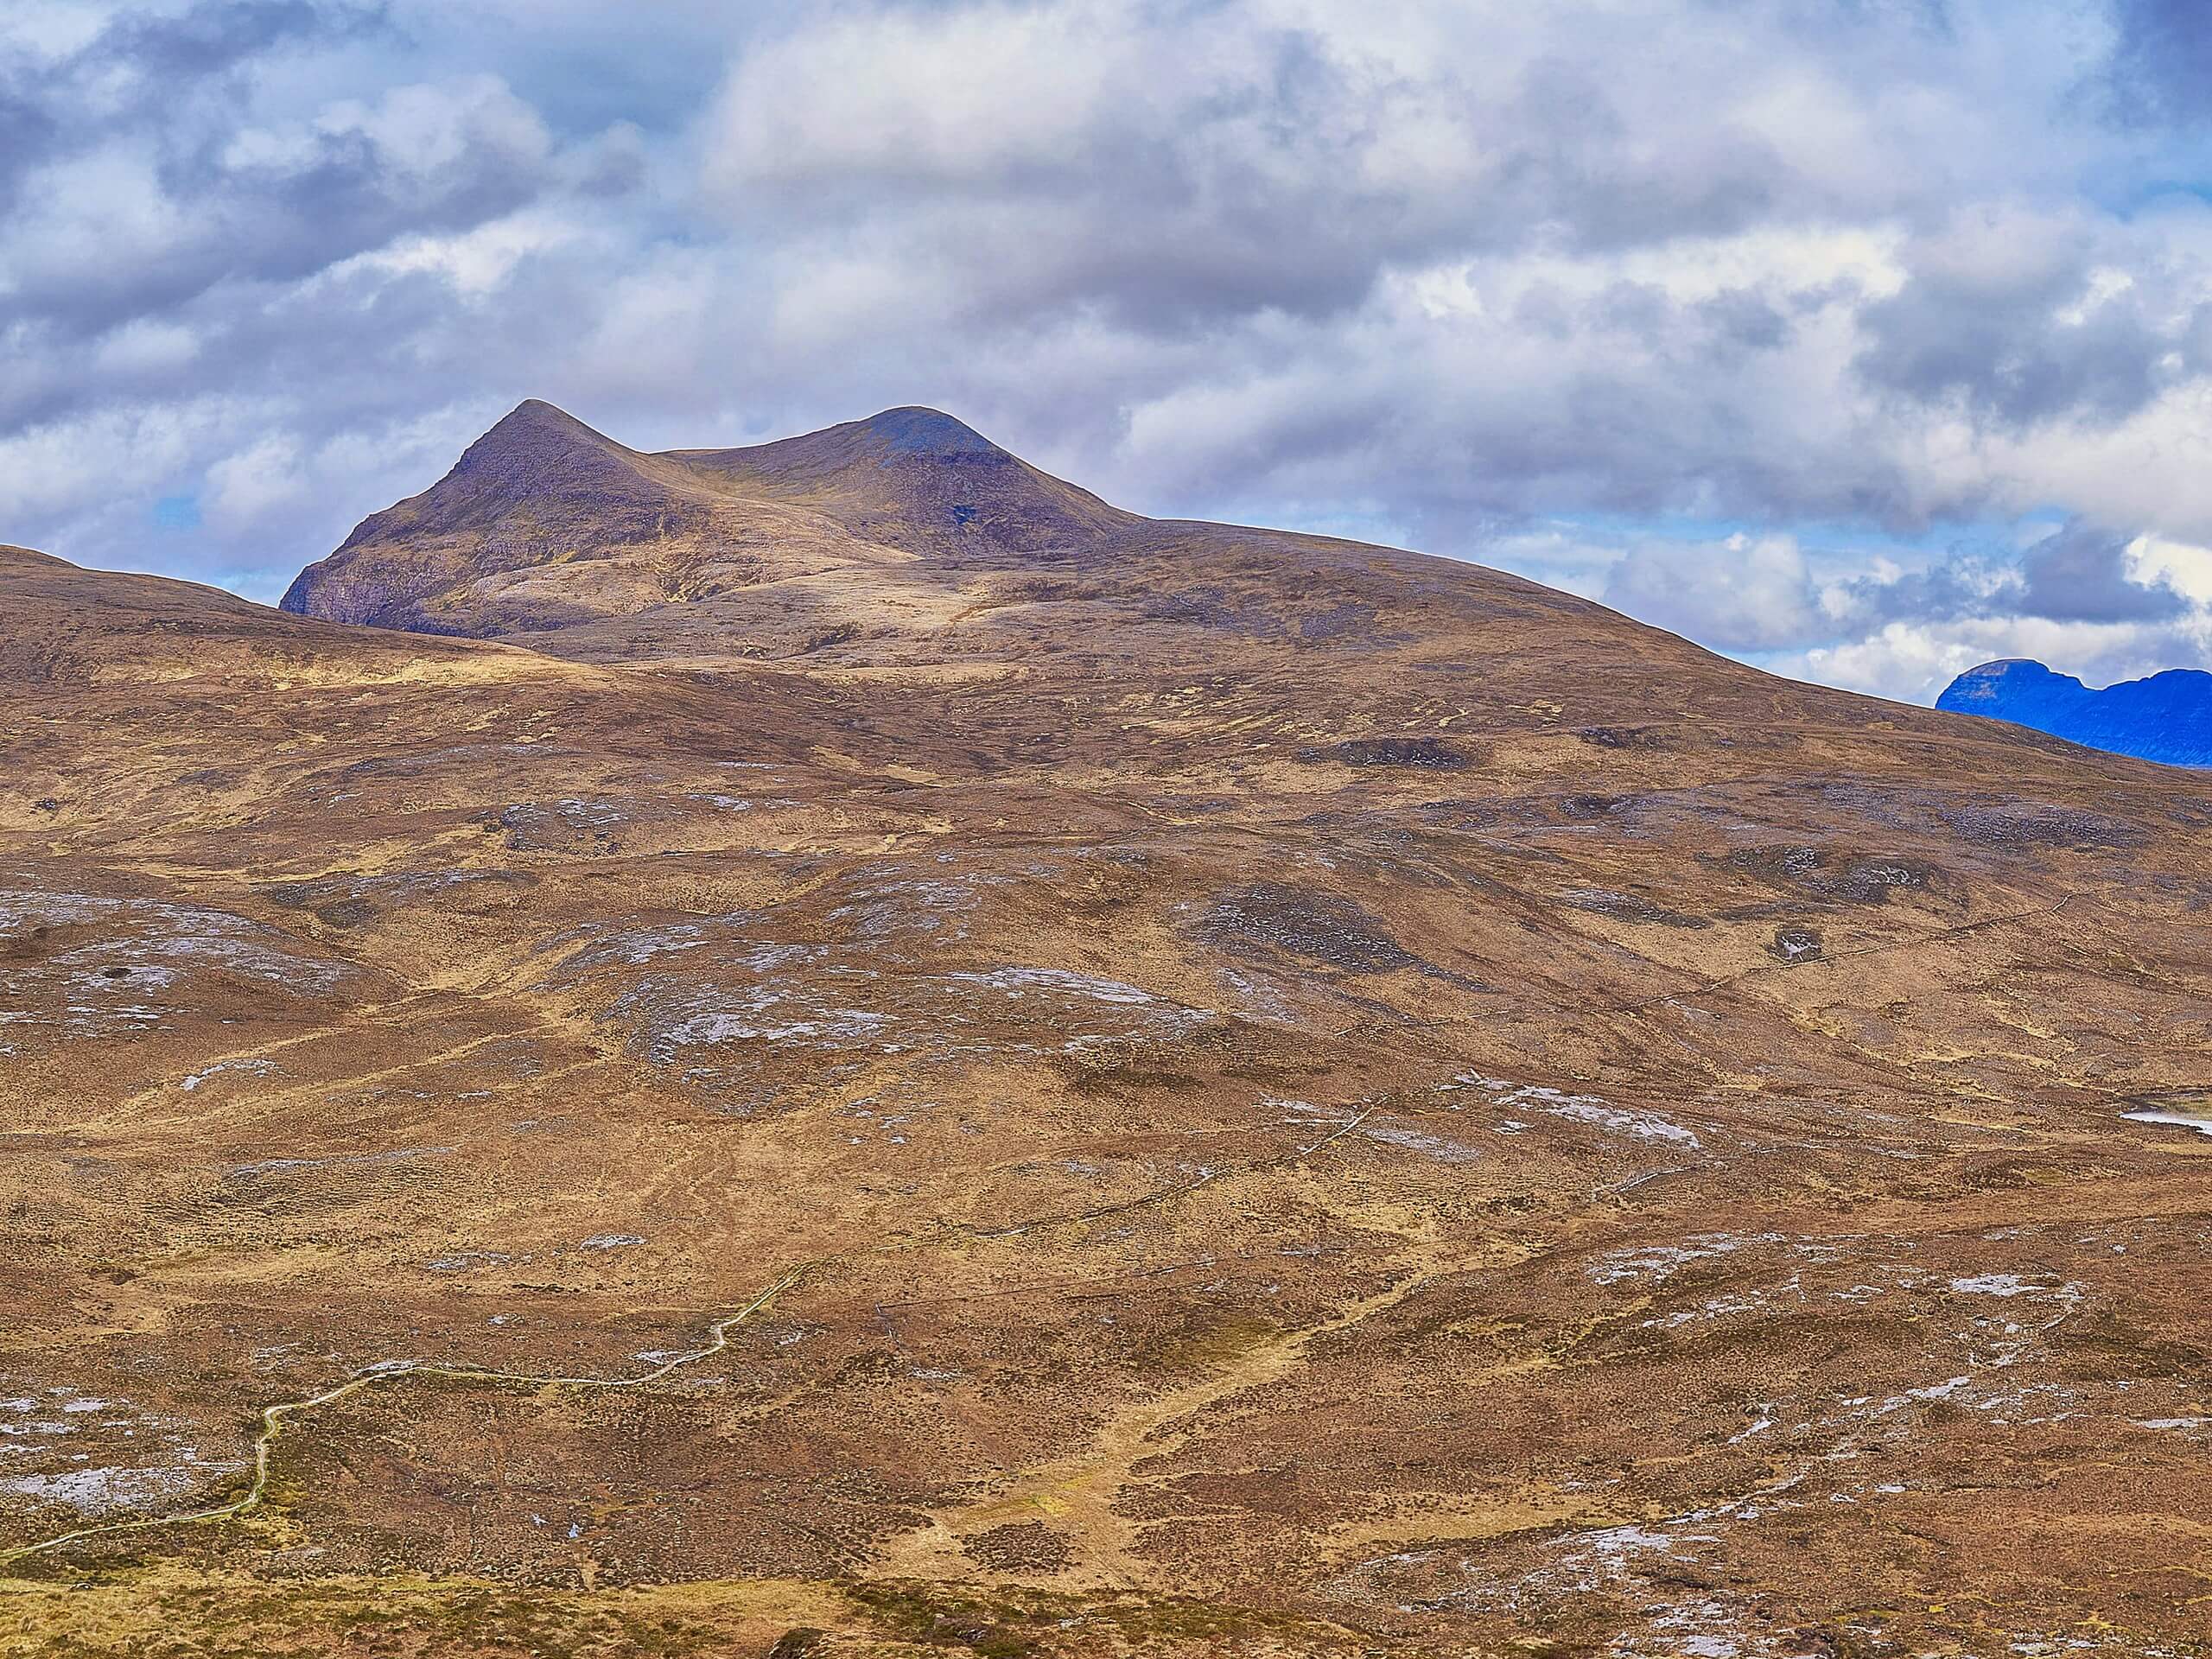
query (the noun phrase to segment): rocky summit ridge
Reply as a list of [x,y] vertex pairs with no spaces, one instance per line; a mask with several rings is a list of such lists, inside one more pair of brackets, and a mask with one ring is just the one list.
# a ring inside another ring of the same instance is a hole
[[1141,522],[1023,462],[946,414],[906,407],[795,438],[742,448],[641,453],[620,445],[546,402],[529,399],[485,433],[434,487],[365,519],[333,555],[302,571],[281,601],[292,613],[423,632],[487,634],[563,626],[849,566],[875,566],[914,554],[970,564],[1049,554]]

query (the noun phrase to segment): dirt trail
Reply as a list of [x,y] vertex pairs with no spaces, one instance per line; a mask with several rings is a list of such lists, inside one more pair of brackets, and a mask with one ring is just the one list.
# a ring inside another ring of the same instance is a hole
[[1136,1553],[1141,1528],[1115,1507],[1128,1486],[1146,1484],[1136,1465],[1174,1452],[1194,1431],[1190,1421],[1211,1408],[1275,1383],[1299,1366],[1309,1344],[1390,1309],[1441,1277],[1526,1258],[1491,1252],[1459,1259],[1431,1261],[1371,1296],[1357,1300],[1319,1323],[1283,1332],[1211,1369],[1203,1378],[1113,1413],[1079,1452],[1011,1475],[996,1492],[976,1502],[932,1513],[927,1525],[889,1541],[868,1565],[876,1577],[954,1580],[973,1577],[976,1567],[963,1554],[965,1539],[1000,1526],[1051,1517],[1085,1563],[1077,1576],[1091,1586],[1132,1590],[1145,1589],[1152,1571]]
[[607,1378],[515,1373],[473,1364],[410,1358],[378,1361],[361,1369],[344,1382],[312,1395],[263,1407],[258,1414],[261,1427],[253,1441],[253,1478],[245,1495],[227,1503],[200,1510],[85,1527],[0,1552],[0,1567],[81,1541],[180,1525],[215,1522],[243,1516],[262,1506],[273,1478],[273,1449],[289,1419],[385,1383],[422,1376],[470,1382],[552,1388],[614,1389],[645,1387],[729,1347],[729,1333],[800,1280],[804,1268],[785,1274],[740,1310],[712,1323],[705,1345],[667,1360],[635,1376]]
[[[273,1449],[288,1420],[384,1383],[421,1376],[489,1384],[611,1389],[645,1387],[727,1348],[730,1331],[798,1281],[807,1268],[787,1272],[743,1308],[710,1325],[709,1343],[633,1377],[604,1378],[512,1373],[473,1364],[410,1358],[372,1362],[343,1382],[315,1395],[264,1406],[257,1414],[261,1425],[252,1444],[252,1480],[245,1495],[226,1504],[81,1528],[0,1552],[0,1567],[82,1541],[173,1526],[217,1522],[246,1516],[264,1504],[272,1478]],[[1227,1374],[1130,1412],[1122,1472],[1141,1455],[1144,1438],[1158,1427],[1287,1370],[1304,1342],[1390,1304],[1429,1275],[1419,1275],[1370,1303],[1359,1304],[1336,1320],[1290,1334],[1276,1344],[1281,1355],[1261,1354]],[[1369,1106],[1320,1141],[1247,1166],[1206,1173],[1193,1182],[1090,1215],[1102,1214],[1173,1198],[1221,1177],[1253,1173],[1300,1161],[1344,1139],[1372,1114]],[[997,1236],[1090,1217],[1046,1217],[976,1236]],[[440,1058],[482,1046],[497,1035],[461,1045]]]

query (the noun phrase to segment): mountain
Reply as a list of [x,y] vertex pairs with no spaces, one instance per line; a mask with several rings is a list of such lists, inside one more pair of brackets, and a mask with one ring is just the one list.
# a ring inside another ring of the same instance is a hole
[[820,508],[855,535],[901,548],[955,557],[1040,556],[1088,543],[1141,522],[1135,516],[1110,507],[1090,493],[1031,467],[947,414],[909,406],[794,438],[745,448],[676,452],[670,457],[749,498]]
[[1980,665],[1957,677],[1937,700],[1938,709],[2008,721],[2088,747],[2175,765],[2212,766],[2212,672],[2175,669],[2097,690],[2031,660],[2006,659]]
[[1981,721],[1773,679],[1581,600],[1481,568],[1338,540],[1125,515],[923,411],[749,449],[645,455],[525,404],[430,491],[370,520],[275,612],[200,588],[0,552],[0,1569],[25,1651],[745,1653],[1281,1656],[2032,1651],[2056,1640],[2178,1654],[2202,1633],[2191,1545],[2206,1510],[2202,1295],[2212,796],[2202,778]]
[[850,569],[878,575],[922,552],[971,563],[1043,556],[1140,522],[1001,450],[949,416],[906,408],[794,439],[747,448],[644,454],[624,448],[548,404],[526,401],[478,440],[438,485],[365,520],[334,554],[301,573],[281,603],[295,613],[417,631],[483,635],[560,626]]

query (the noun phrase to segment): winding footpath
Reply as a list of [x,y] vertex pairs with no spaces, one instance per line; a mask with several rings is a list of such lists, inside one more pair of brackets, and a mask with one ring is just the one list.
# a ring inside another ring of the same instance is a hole
[[[252,1479],[245,1493],[226,1504],[85,1527],[10,1548],[0,1548],[0,1567],[91,1539],[238,1518],[262,1508],[271,1484],[273,1450],[290,1419],[384,1384],[417,1376],[486,1384],[609,1390],[646,1387],[727,1349],[730,1332],[798,1283],[809,1269],[804,1266],[785,1273],[741,1308],[709,1325],[707,1343],[634,1376],[611,1378],[517,1373],[464,1363],[408,1358],[378,1361],[354,1371],[347,1380],[316,1394],[265,1406],[257,1413],[261,1426],[252,1442]],[[1321,1141],[1244,1165],[1202,1171],[1194,1180],[1124,1202],[1071,1215],[1043,1216],[995,1230],[964,1230],[973,1237],[988,1238],[1019,1236],[1034,1228],[1088,1221],[1181,1197],[1221,1178],[1261,1172],[1301,1162],[1356,1132],[1378,1109],[1369,1103]]]
[[210,1508],[86,1527],[0,1552],[0,1567],[87,1539],[241,1517],[262,1507],[271,1483],[273,1449],[289,1419],[385,1383],[421,1376],[479,1383],[608,1390],[645,1387],[728,1348],[730,1332],[800,1281],[804,1269],[795,1269],[778,1279],[745,1306],[710,1325],[708,1341],[697,1349],[674,1357],[637,1376],[611,1378],[529,1375],[462,1363],[408,1359],[378,1361],[358,1370],[346,1381],[313,1395],[265,1406],[258,1414],[261,1425],[253,1442],[253,1478],[245,1494],[230,1503]]

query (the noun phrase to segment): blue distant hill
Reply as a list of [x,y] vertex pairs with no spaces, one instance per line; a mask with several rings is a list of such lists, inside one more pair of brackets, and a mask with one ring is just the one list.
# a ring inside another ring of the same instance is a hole
[[2212,673],[2193,670],[2173,670],[2097,690],[2033,660],[2007,659],[1980,665],[1957,677],[1937,700],[1938,709],[2008,721],[2088,747],[2176,765],[2212,766]]

